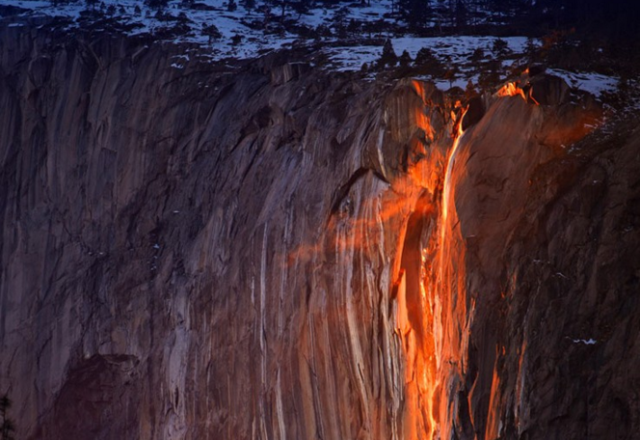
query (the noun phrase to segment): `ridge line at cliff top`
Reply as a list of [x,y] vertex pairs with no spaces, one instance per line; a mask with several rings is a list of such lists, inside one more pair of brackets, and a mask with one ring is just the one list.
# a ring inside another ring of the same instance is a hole
[[[227,11],[224,0],[204,0],[198,3],[207,6],[207,11],[180,7],[180,1],[171,0],[164,11],[175,18],[182,12],[189,21],[190,33],[167,39],[171,41],[199,44],[198,57],[219,60],[233,58],[241,60],[254,58],[274,50],[314,44],[315,39],[303,39],[288,31],[283,34],[266,34],[261,30],[248,27],[248,20],[265,18],[262,13],[248,10],[238,3],[236,11]],[[390,32],[381,32],[377,38],[390,38],[397,56],[406,51],[413,59],[421,48],[428,48],[448,66],[455,65],[458,69],[457,77],[452,81],[439,78],[430,78],[439,88],[446,89],[452,86],[465,87],[469,81],[477,85],[481,71],[468,59],[477,48],[489,53],[497,36],[448,36],[434,37],[392,36]],[[4,0],[2,6],[20,8],[27,11],[7,16],[2,21],[5,26],[24,26],[25,18],[41,15],[53,17],[62,17],[67,20],[61,30],[72,31],[88,24],[86,14],[88,8],[84,1],[80,0],[55,6],[48,0]],[[365,38],[344,40],[334,36],[321,39],[325,46],[323,50],[331,68],[340,71],[360,70],[364,64],[370,65],[380,58],[382,47]],[[104,10],[111,5],[117,8],[112,16],[101,12],[92,19],[107,18],[130,27],[126,33],[130,35],[150,34],[153,38],[157,38],[157,32],[177,22],[159,20],[154,15],[153,10],[138,0],[104,0]],[[589,72],[574,73],[557,70],[553,73],[561,76],[572,86],[581,88],[599,97],[604,92],[614,92],[620,78]],[[383,0],[367,6],[349,6],[347,20],[354,19],[370,22],[389,19],[384,16],[391,8],[391,0]],[[317,7],[299,17],[299,24],[315,28],[320,25],[331,27],[336,15],[341,8],[330,9]],[[517,62],[524,57],[527,38],[522,36],[502,37],[510,52],[505,61]],[[203,24],[215,24],[223,36],[209,44],[208,37],[201,32]],[[189,59],[189,51],[176,57],[170,66],[180,70]],[[240,43],[234,44],[232,39],[236,34],[242,37]],[[141,7],[141,13],[135,14],[135,6]],[[437,16],[429,26],[436,26]]]

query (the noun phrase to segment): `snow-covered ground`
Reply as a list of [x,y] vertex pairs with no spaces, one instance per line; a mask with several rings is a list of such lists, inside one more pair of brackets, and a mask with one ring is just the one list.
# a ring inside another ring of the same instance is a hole
[[596,96],[600,96],[604,92],[614,92],[618,86],[619,78],[591,72],[569,72],[565,70],[557,69],[549,69],[548,72],[562,78],[572,87],[589,92]]
[[[453,80],[448,80],[430,77],[424,77],[435,82],[438,87],[445,89],[456,86],[464,89],[469,81],[478,84],[479,69],[469,60],[477,49],[482,49],[485,53],[490,54],[496,37],[445,36],[424,38],[416,37],[408,37],[390,38],[395,52],[399,57],[405,50],[413,60],[419,51],[424,48],[430,49],[436,57],[442,61],[444,68],[456,66],[458,71]],[[359,70],[365,62],[369,66],[381,57],[381,46],[371,46],[361,45],[356,47],[336,47],[327,49],[330,59],[336,63],[336,68],[343,70]],[[506,42],[512,58],[521,58],[527,43],[527,37],[506,37],[501,39]]]
[[[429,48],[445,69],[456,70],[452,78],[427,77],[446,90],[451,86],[465,87],[468,82],[478,83],[481,72],[478,59],[472,60],[473,52],[481,48],[485,56],[484,61],[491,58],[495,37],[455,36],[420,38],[402,34],[406,26],[392,14],[392,0],[370,0],[369,5],[357,1],[348,5],[315,7],[302,14],[288,9],[282,18],[280,8],[268,8],[262,0],[256,0],[254,9],[246,9],[239,0],[235,9],[228,7],[228,0],[201,0],[190,6],[179,0],[170,0],[161,13],[147,6],[143,0],[102,0],[91,6],[84,0],[41,0],[1,0],[0,6],[12,6],[25,9],[24,13],[8,17],[5,26],[20,26],[23,20],[20,15],[36,16],[41,15],[63,17],[69,20],[64,29],[85,26],[88,19],[105,18],[125,26],[129,35],[150,34],[159,39],[194,43],[200,46],[199,55],[215,60],[230,58],[245,59],[256,57],[270,51],[299,45],[322,44],[328,60],[328,67],[344,71],[361,69],[364,64],[370,65],[380,58],[382,47],[379,42],[389,38],[398,57],[406,51],[413,60],[420,49]],[[565,78],[570,85],[584,89],[597,95],[615,90],[619,79],[591,73],[575,73],[551,70],[556,74]],[[510,64],[524,60],[527,43],[526,37],[503,37],[508,49],[503,54],[500,74],[505,75]],[[211,39],[203,32],[203,28],[214,24],[221,34],[219,38]],[[189,53],[175,59],[172,66],[180,70],[189,60]],[[475,17],[488,17],[495,21],[501,19],[481,10]],[[431,27],[439,24],[431,20]]]
[[[475,50],[479,48],[489,53],[496,38],[492,37],[446,36],[444,37],[430,37],[426,38],[410,37],[390,38],[395,52],[399,56],[405,50],[414,60],[420,48],[429,48],[441,59],[457,65],[466,63]],[[341,62],[343,70],[355,70],[360,69],[363,63],[369,64],[381,57],[381,46],[367,46],[363,45],[356,48],[346,47],[339,47],[328,50],[332,59]],[[503,39],[508,45],[510,50],[517,54],[523,53],[527,39],[523,37],[508,37]]]
[[[258,1],[253,9],[245,9],[239,1],[235,10],[229,10],[227,0],[198,0],[195,7],[189,7],[176,0],[169,1],[167,6],[162,9],[164,19],[157,15],[157,10],[149,7],[141,0],[103,0],[90,7],[84,0],[59,0],[55,6],[53,0],[2,0],[0,6],[13,6],[29,10],[26,14],[65,17],[73,21],[68,25],[69,29],[80,25],[82,11],[94,10],[121,23],[132,27],[129,33],[133,35],[147,33],[156,34],[175,25],[179,16],[189,26],[190,32],[172,37],[176,42],[185,41],[199,43],[218,57],[250,58],[270,50],[290,47],[294,41],[303,39],[299,33],[294,33],[279,25],[281,10],[277,8],[265,8],[264,2]],[[306,27],[309,33],[323,25],[334,35],[336,31],[336,26],[341,19],[345,27],[349,20],[373,21],[380,20],[391,7],[391,0],[373,0],[370,6],[360,5],[349,7],[340,12],[340,8],[314,8],[303,14],[298,14],[290,9],[286,10],[286,17],[299,27]],[[220,38],[210,41],[208,36],[202,32],[203,26],[215,25],[221,34]],[[335,41],[337,37],[323,36],[326,41]],[[108,10],[113,5],[114,9]]]

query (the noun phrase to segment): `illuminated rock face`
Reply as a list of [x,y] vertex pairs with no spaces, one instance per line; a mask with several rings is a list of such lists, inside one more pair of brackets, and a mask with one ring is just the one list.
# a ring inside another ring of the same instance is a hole
[[584,112],[527,104],[520,96],[484,98],[483,109],[458,141],[454,162],[447,164],[463,108],[428,84],[404,80],[391,85],[363,83],[313,71],[272,82],[273,71],[284,71],[276,56],[233,70],[190,64],[183,70],[170,68],[175,48],[146,47],[117,39],[55,41],[14,27],[2,30],[0,98],[0,234],[0,392],[9,391],[20,438],[270,439],[563,438],[603,438],[613,425],[619,438],[628,438],[639,429],[639,408],[632,391],[640,379],[636,368],[638,299],[636,200],[640,200],[635,137],[586,143],[583,152],[562,156],[562,145],[584,136]]

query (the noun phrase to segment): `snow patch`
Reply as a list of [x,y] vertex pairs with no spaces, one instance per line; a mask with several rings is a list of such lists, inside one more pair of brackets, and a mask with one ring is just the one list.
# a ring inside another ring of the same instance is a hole
[[597,342],[598,341],[592,338],[586,339],[574,339],[567,336],[564,338],[569,339],[570,339],[572,343],[577,344],[591,345],[595,345]]
[[571,87],[586,91],[598,97],[599,97],[605,92],[611,93],[615,91],[619,82],[619,78],[614,76],[608,76],[592,72],[571,72],[559,69],[549,69],[548,72],[564,79]]
[[590,338],[590,339],[587,340],[583,339],[572,339],[572,342],[575,343],[581,343],[585,345],[594,345],[598,342],[595,340]]

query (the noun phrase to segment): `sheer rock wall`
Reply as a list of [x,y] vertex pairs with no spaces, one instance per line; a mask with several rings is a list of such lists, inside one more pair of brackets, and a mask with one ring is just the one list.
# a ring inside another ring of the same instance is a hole
[[0,31],[0,390],[9,393],[20,438],[366,439],[461,438],[602,438],[614,428],[617,438],[634,438],[639,431],[637,390],[638,334],[638,180],[637,135],[586,139],[570,154],[562,148],[583,136],[584,120],[566,106],[535,106],[517,97],[484,97],[485,115],[462,136],[452,169],[449,213],[443,221],[442,197],[447,156],[461,112],[452,99],[421,82],[369,83],[298,66],[283,73],[278,54],[235,68],[190,62],[182,69],[170,67],[181,48],[110,37],[67,37],[16,27]]

